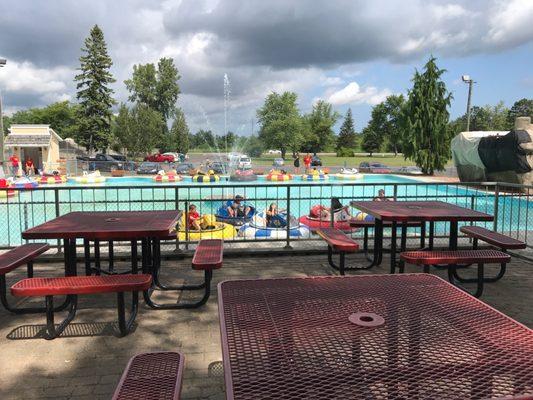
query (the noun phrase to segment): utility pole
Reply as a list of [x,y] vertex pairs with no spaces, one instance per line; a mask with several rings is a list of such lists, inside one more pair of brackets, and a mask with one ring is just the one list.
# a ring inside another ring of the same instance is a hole
[[470,127],[471,109],[471,99],[473,83],[475,83],[472,78],[468,75],[463,75],[462,78],[463,82],[468,83],[469,87],[468,93],[467,108],[467,124],[466,131],[470,131]]
[[[4,158],[4,134],[3,124],[2,103],[2,97],[0,92],[0,146],[0,168],[3,168]],[[1,59],[0,57],[0,68],[1,68],[6,65],[6,59]]]

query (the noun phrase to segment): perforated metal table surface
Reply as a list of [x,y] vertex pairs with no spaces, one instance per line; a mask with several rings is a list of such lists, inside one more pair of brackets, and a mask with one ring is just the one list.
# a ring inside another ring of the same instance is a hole
[[440,399],[533,398],[533,331],[437,277],[427,274],[403,274],[399,275],[381,275],[225,281],[219,284],[219,308],[227,399]]

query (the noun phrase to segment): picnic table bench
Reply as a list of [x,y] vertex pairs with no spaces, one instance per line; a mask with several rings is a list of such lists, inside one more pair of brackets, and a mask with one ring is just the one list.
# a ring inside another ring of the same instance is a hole
[[29,243],[17,247],[0,255],[0,300],[5,309],[16,314],[38,313],[45,312],[44,308],[29,307],[23,308],[12,307],[9,303],[7,297],[6,274],[24,265],[27,267],[27,277],[29,278],[33,277],[33,262],[38,256],[49,250],[50,246],[46,243]]
[[[223,262],[223,239],[204,239],[199,241],[192,260],[192,270],[204,270],[204,281],[200,284],[168,285],[161,282],[160,277],[160,269],[158,265],[153,271],[153,284],[162,290],[178,291],[187,290],[197,290],[204,289],[204,295],[199,301],[192,303],[170,304],[162,304],[156,303],[150,298],[149,293],[145,293],[145,300],[150,307],[158,309],[171,309],[196,308],[205,304],[209,299],[211,292],[211,283],[213,275],[213,270],[222,268]],[[159,247],[154,250],[159,252]]]
[[[448,278],[451,283],[463,289],[457,282],[457,277],[456,266],[461,265],[466,265],[477,264],[477,278],[471,281],[477,283],[476,291],[472,295],[476,297],[481,297],[483,290],[483,285],[485,281],[484,274],[484,265],[491,263],[505,264],[510,262],[510,256],[502,251],[488,249],[490,250],[446,250],[442,251],[436,250],[407,251],[400,254],[401,259],[409,264],[422,265],[425,273],[429,273],[430,266],[446,266],[448,271]],[[404,272],[403,266],[400,266],[400,273]]]
[[[346,253],[353,253],[359,251],[359,244],[340,230],[335,228],[319,228],[316,232],[321,238],[325,240],[328,246],[328,262],[330,266],[339,271],[339,275],[345,275],[345,257]],[[339,265],[335,264],[332,257],[334,251],[339,253],[340,258]],[[349,269],[357,269],[352,267]]]
[[[138,305],[138,292],[149,290],[153,276],[145,274],[129,274],[125,275],[87,276],[72,276],[48,278],[27,278],[18,282],[11,287],[11,292],[13,296],[45,297],[45,310],[47,322],[45,339],[53,339],[59,336],[73,319],[77,309],[77,296],[81,294],[117,293],[117,305],[120,336],[125,336],[130,332],[137,313]],[[54,320],[54,313],[53,298],[58,295],[66,295],[69,306],[68,316],[56,327]],[[125,315],[124,292],[132,292],[132,305],[130,317],[127,321]]]
[[184,361],[183,355],[177,352],[153,352],[135,355],[129,362],[118,384],[112,399],[117,400],[144,399],[173,400],[179,400],[180,396],[182,381]]

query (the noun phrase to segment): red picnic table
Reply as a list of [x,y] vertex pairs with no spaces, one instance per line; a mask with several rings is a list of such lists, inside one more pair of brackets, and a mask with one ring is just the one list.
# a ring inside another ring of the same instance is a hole
[[[77,275],[76,248],[76,239],[84,239],[86,275],[91,275],[91,270],[89,242],[94,241],[96,271],[100,274],[99,261],[99,241],[131,241],[132,271],[137,273],[137,242],[141,240],[142,248],[142,268],[144,273],[151,269],[152,275],[157,276],[161,265],[160,252],[160,240],[167,238],[174,229],[181,215],[181,211],[175,210],[168,211],[123,211],[89,212],[71,212],[27,230],[22,233],[23,239],[60,239],[64,241],[65,275]],[[156,304],[151,301],[150,296],[145,293],[145,300],[150,306],[157,308]]]
[[382,260],[383,242],[383,222],[390,222],[392,226],[391,235],[391,273],[395,273],[396,263],[396,250],[397,228],[401,224],[401,251],[405,251],[407,236],[407,222],[423,222],[423,235],[425,235],[425,223],[429,221],[429,249],[433,248],[434,222],[450,222],[449,247],[451,251],[457,249],[458,227],[458,222],[493,221],[494,217],[488,214],[442,201],[352,201],[349,205],[375,217],[374,250],[374,256],[371,266],[380,264]]
[[220,283],[218,293],[226,393],[228,400],[291,399],[458,399],[533,398],[533,331],[441,279],[430,274],[403,274],[330,277],[268,279],[227,281]]

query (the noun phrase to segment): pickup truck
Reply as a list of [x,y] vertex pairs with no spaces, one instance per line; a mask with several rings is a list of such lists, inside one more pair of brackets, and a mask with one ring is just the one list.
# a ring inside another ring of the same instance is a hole
[[131,161],[124,160],[123,156],[117,156],[117,158],[107,154],[97,153],[94,158],[88,157],[78,157],[78,160],[83,162],[83,167],[91,171],[99,170],[100,171],[124,170],[131,171],[135,170],[135,163]]

